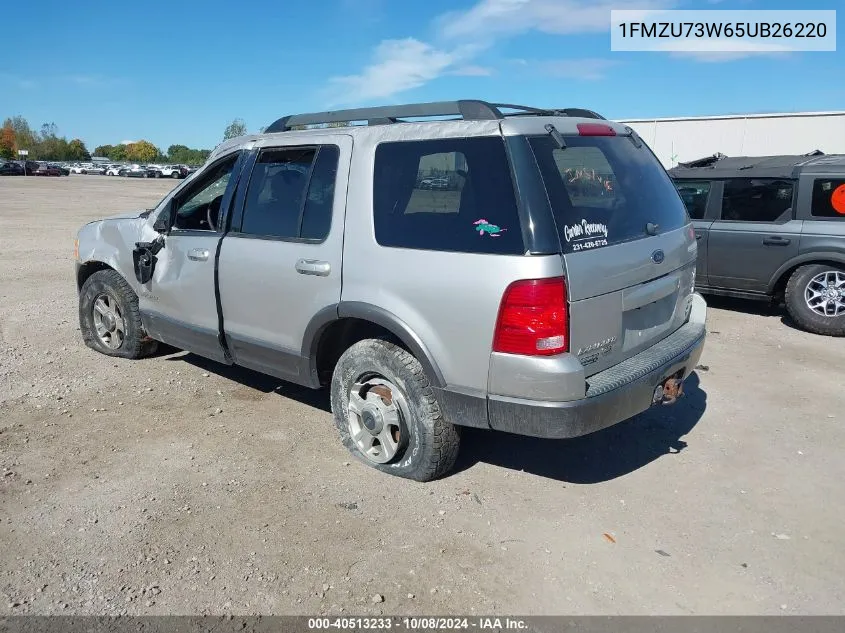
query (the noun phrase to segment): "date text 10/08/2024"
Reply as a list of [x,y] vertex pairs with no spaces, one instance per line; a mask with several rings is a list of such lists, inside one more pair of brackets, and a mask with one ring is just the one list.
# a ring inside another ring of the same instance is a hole
[[389,630],[395,628],[399,630],[459,630],[474,629],[494,631],[507,630],[520,630],[527,629],[528,625],[524,620],[512,618],[484,617],[473,618],[459,617],[426,617],[342,617],[331,618],[325,617],[308,619],[308,628],[312,630],[328,630],[332,629],[353,630]]

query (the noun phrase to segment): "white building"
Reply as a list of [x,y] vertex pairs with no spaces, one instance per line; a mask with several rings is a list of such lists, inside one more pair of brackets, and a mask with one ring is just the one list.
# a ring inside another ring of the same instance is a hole
[[635,130],[649,145],[667,169],[678,163],[705,157],[718,152],[730,156],[801,155],[818,149],[827,154],[845,154],[845,111],[781,113],[650,119],[630,119],[621,121]]

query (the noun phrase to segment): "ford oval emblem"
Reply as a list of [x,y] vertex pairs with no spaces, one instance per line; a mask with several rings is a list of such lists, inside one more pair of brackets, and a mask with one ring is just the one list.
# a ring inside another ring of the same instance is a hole
[[655,264],[660,264],[664,261],[665,257],[663,250],[657,250],[652,253],[651,258]]

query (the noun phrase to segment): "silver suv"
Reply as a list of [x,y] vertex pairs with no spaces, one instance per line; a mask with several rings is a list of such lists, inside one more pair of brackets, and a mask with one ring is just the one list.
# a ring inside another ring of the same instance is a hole
[[[644,142],[629,128],[582,109],[547,110],[474,101],[457,101],[297,115],[279,119],[263,133],[232,139],[215,149],[205,166],[176,187],[154,209],[89,223],[79,231],[76,271],[81,329],[86,344],[107,355],[138,359],[162,342],[223,363],[239,365],[314,388],[330,385],[332,411],[342,442],[355,456],[384,472],[425,482],[449,471],[457,458],[460,425],[549,438],[571,438],[613,425],[657,404],[675,402],[700,356],[705,338],[706,303],[694,290],[697,241],[683,204],[666,173]],[[446,188],[422,186],[433,178],[446,181]]]

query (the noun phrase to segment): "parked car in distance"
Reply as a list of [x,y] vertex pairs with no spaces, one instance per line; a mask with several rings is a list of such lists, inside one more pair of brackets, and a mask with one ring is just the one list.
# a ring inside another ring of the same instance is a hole
[[0,176],[24,176],[24,170],[23,166],[19,163],[12,161],[0,163]]
[[[231,139],[217,146],[200,172],[179,184],[154,208],[90,223],[79,230],[76,267],[80,326],[84,344],[108,356],[139,358],[163,342],[228,365],[236,364],[312,388],[328,387],[338,438],[357,459],[385,473],[422,481],[442,476],[454,466],[460,443],[459,425],[558,439],[586,435],[678,398],[702,355],[707,305],[694,290],[696,239],[682,202],[656,156],[629,127],[593,116],[507,105],[520,113],[509,117],[497,105],[475,100],[305,114],[280,118],[262,134]],[[442,164],[461,195],[433,196],[417,187],[432,163]],[[612,193],[599,199],[570,188],[569,168],[588,178],[595,174],[613,175]],[[372,125],[300,130],[296,128],[353,120],[372,120]],[[463,119],[405,123],[396,119],[458,115]]]
[[65,176],[69,176],[70,172],[69,168],[61,164],[49,163],[49,166],[57,169],[60,171],[60,175]]
[[118,176],[120,171],[124,166],[119,164],[111,164],[106,167],[105,175],[110,176]]
[[186,177],[188,173],[186,169],[178,165],[166,165],[162,166],[151,166],[159,173],[160,177],[176,178],[177,179]]
[[82,173],[86,175],[104,175],[106,170],[103,166],[99,165],[90,165],[83,168]]
[[71,173],[76,174],[83,174],[85,169],[92,166],[90,163],[76,163],[71,165],[70,169]]
[[155,178],[160,176],[157,171],[146,166],[138,165],[132,165],[130,166],[125,166],[119,170],[118,175],[123,177],[138,178]]
[[34,170],[33,175],[38,176],[56,176],[60,177],[62,174],[60,170],[56,167],[46,163],[39,163],[36,169]]
[[728,157],[719,155],[682,164],[668,171],[693,221],[698,245],[696,285],[701,293],[783,302],[792,320],[804,330],[824,335],[845,336],[845,155],[808,155],[756,157]]

